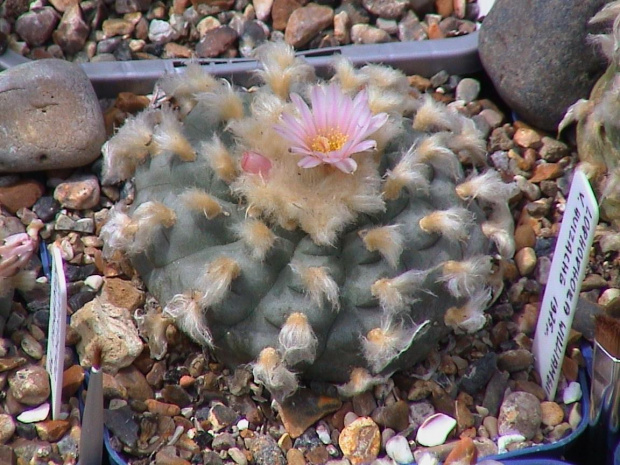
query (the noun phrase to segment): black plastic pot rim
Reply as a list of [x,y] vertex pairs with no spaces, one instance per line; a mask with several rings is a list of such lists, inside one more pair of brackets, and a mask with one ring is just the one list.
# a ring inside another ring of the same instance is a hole
[[[317,71],[319,75],[327,74],[335,56],[340,55],[346,57],[357,67],[368,63],[385,64],[399,69],[408,74],[416,74],[429,77],[443,70],[451,74],[461,75],[474,73],[482,70],[478,55],[478,31],[470,34],[453,38],[407,42],[395,42],[380,44],[351,45],[298,52],[297,56],[303,56]],[[99,97],[115,97],[120,92],[131,92],[139,94],[150,93],[153,89],[155,82],[165,74],[178,73],[191,62],[197,62],[213,75],[231,79],[239,85],[248,85],[252,83],[253,73],[259,66],[257,60],[244,58],[222,59],[164,59],[86,63],[80,64],[90,79]],[[8,49],[0,58],[0,69],[7,69],[32,61]]]

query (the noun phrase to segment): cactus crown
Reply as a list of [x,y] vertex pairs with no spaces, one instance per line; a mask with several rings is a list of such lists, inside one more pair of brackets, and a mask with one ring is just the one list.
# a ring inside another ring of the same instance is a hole
[[[373,64],[358,70],[344,59],[337,60],[329,83],[316,78],[313,69],[283,44],[268,44],[261,52],[262,68],[257,74],[264,84],[250,89],[238,89],[205,73],[196,65],[189,66],[185,74],[170,76],[159,83],[176,108],[151,109],[130,119],[104,147],[104,181],[113,183],[135,175],[136,199],[131,207],[116,206],[102,230],[107,254],[119,249],[128,254],[152,293],[165,304],[164,311],[195,340],[211,347],[226,363],[254,363],[254,376],[281,400],[297,388],[297,374],[344,383],[341,392],[349,394],[379,383],[388,374],[423,358],[448,326],[473,332],[486,322],[482,312],[491,298],[486,284],[493,270],[489,237],[503,256],[513,255],[512,220],[506,203],[510,193],[496,172],[484,166],[484,140],[470,119],[428,97],[418,98],[401,72]],[[461,159],[482,168],[483,172],[464,179]]]

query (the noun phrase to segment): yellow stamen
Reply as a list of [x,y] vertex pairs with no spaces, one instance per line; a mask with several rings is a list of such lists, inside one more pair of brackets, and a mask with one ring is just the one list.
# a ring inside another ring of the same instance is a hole
[[316,135],[310,144],[311,150],[324,153],[340,150],[349,138],[348,135],[342,133],[337,129],[332,128],[326,135],[320,134]]

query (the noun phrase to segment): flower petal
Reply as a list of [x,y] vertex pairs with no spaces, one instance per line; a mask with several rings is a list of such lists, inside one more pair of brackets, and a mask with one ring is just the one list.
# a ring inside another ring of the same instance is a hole
[[322,164],[322,160],[320,160],[313,156],[306,156],[299,161],[297,165],[300,167],[305,168],[312,168],[318,166]]
[[357,167],[357,163],[351,158],[346,158],[332,164],[334,166],[345,173],[350,174],[354,173],[356,171]]
[[300,123],[306,130],[307,136],[313,136],[317,134],[317,127],[316,127],[313,115],[308,106],[302,98],[297,94],[291,94],[290,98],[300,113],[302,120]]
[[369,140],[364,140],[351,147],[348,149],[350,154],[354,154],[365,151],[372,150],[376,148],[376,141],[371,139]]

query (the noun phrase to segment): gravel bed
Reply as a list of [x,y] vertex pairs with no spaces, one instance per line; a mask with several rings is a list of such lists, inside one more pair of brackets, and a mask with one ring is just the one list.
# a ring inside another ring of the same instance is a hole
[[354,44],[366,44],[448,38],[475,32],[481,9],[476,0],[418,0],[410,2],[403,0],[325,0],[310,4],[305,0],[211,0],[85,0],[80,2],[68,0],[38,0],[30,3],[19,0],[7,0],[0,7],[0,53],[8,47],[18,53],[32,59],[56,57],[79,62],[119,61],[162,58],[223,58],[253,57],[257,46],[266,41],[285,41],[299,50],[303,50]]
[[[386,463],[407,463],[428,453],[447,462],[554,442],[570,434],[580,424],[582,403],[576,380],[583,361],[579,341],[592,338],[591,315],[603,308],[612,313],[620,301],[618,234],[603,222],[599,225],[556,398],[547,402],[533,366],[532,341],[557,233],[577,158],[573,142],[562,141],[519,122],[513,122],[490,100],[479,97],[480,82],[440,73],[430,79],[411,75],[411,92],[427,92],[471,116],[487,136],[488,163],[519,188],[510,203],[515,220],[516,258],[497,263],[504,271],[505,281],[496,283],[497,300],[487,312],[487,326],[473,335],[451,334],[442,341],[424,362],[393,376],[366,393],[346,398],[332,385],[312,383],[282,405],[274,404],[265,390],[253,381],[250,368],[227,369],[190,341],[161,315],[161,307],[146,291],[128,262],[110,263],[103,259],[98,233],[110,209],[119,201],[133,198],[131,182],[115,188],[100,186],[100,160],[82,169],[0,176],[1,227],[4,237],[39,218],[45,224],[40,234],[46,243],[57,242],[66,262],[70,312],[87,315],[73,318],[67,332],[62,420],[47,420],[49,385],[44,367],[49,311],[49,284],[38,261],[32,265],[40,278],[32,291],[16,293],[10,312],[1,318],[4,339],[0,339],[0,389],[3,401],[0,417],[0,455],[3,463],[73,463],[79,438],[78,390],[85,375],[75,351],[88,342],[79,321],[100,321],[109,305],[121,310],[115,321],[128,341],[134,333],[137,350],[132,365],[104,377],[105,421],[111,432],[111,445],[129,464],[280,464],[355,464],[383,457]],[[149,104],[149,97],[123,93],[114,101],[102,102],[109,135],[128,116]],[[433,447],[421,446],[418,432],[423,420],[435,413],[447,415],[455,422],[450,428],[436,426],[446,440]]]

